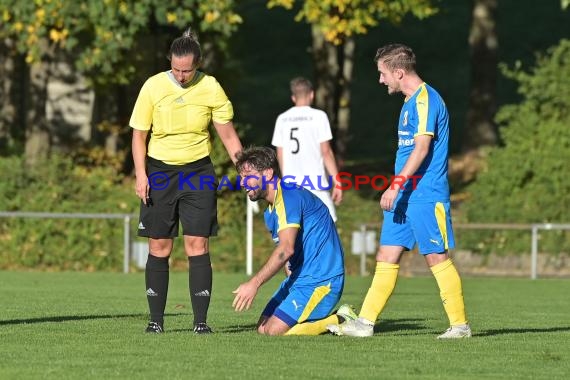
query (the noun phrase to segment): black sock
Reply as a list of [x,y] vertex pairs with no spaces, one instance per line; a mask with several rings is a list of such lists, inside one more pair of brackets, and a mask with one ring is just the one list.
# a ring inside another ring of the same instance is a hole
[[189,265],[189,285],[190,295],[194,316],[194,324],[199,323],[205,323],[207,319],[207,314],[210,302],[212,287],[212,270],[209,252],[204,254],[204,255],[188,257]]
[[150,319],[153,321],[158,322],[162,325],[164,321],[164,314],[168,291],[169,275],[169,268],[168,257],[163,258],[154,256],[150,253],[149,253],[146,266],[145,275],[146,292],[150,313]]

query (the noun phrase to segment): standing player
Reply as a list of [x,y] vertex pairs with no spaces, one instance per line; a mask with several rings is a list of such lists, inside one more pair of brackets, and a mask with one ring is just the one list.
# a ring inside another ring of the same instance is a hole
[[361,337],[372,336],[374,323],[389,299],[395,287],[402,253],[413,248],[416,243],[435,277],[450,325],[449,329],[437,338],[442,339],[471,337],[471,331],[466,317],[460,276],[448,255],[448,249],[454,248],[454,238],[451,221],[448,178],[448,141],[449,137],[448,114],[445,104],[439,94],[419,77],[415,70],[416,58],[412,50],[405,45],[393,44],[378,49],[375,59],[380,76],[379,82],[387,86],[389,94],[402,93],[406,98],[400,114],[398,129],[399,142],[395,165],[395,173],[405,178],[420,177],[414,188],[413,181],[408,181],[402,188],[396,183],[383,193],[380,203],[384,215],[375,274],[365,299],[358,319],[339,325],[331,325],[329,330],[335,334]]
[[[162,334],[169,279],[169,259],[173,246],[173,238],[178,236],[179,221],[183,226],[184,246],[189,263],[189,287],[194,319],[194,332],[200,334],[212,332],[206,321],[212,288],[212,272],[208,241],[209,237],[217,234],[217,213],[216,190],[200,184],[200,177],[215,178],[215,171],[210,159],[211,145],[208,128],[211,120],[231,159],[235,162],[235,154],[243,148],[232,124],[233,112],[232,104],[215,78],[198,71],[202,58],[200,46],[195,36],[188,29],[182,36],[174,40],[170,49],[171,70],[150,77],[144,84],[137,99],[129,124],[133,128],[132,147],[136,176],[136,194],[141,200],[140,217],[138,235],[149,238],[149,254],[145,270],[146,291],[150,312],[150,320],[146,332]],[[147,135],[150,130],[151,134],[147,149]]]
[[[339,205],[342,200],[342,191],[337,180],[338,171],[334,155],[330,143],[332,136],[329,120],[325,112],[311,107],[314,97],[313,87],[310,81],[300,76],[290,81],[291,96],[294,106],[278,116],[276,123],[272,140],[272,145],[276,146],[278,159],[281,170],[285,179],[289,177],[296,183],[310,190],[325,203],[335,223],[337,218],[334,204]],[[325,176],[325,167],[332,182]],[[332,186],[332,198],[329,190]]]
[[254,147],[245,150],[238,154],[237,169],[243,181],[243,187],[252,201],[264,199],[269,203],[264,215],[266,224],[276,245],[275,249],[263,267],[248,281],[242,284],[234,291],[235,297],[232,306],[238,311],[249,309],[260,287],[288,263],[290,274],[282,283],[267,304],[258,322],[258,332],[267,335],[316,335],[326,332],[327,324],[336,324],[356,318],[354,311],[347,305],[341,306],[335,315],[330,313],[341,297],[344,284],[344,260],[342,246],[333,221],[323,203],[309,191],[294,184],[281,182],[278,162],[274,150],[266,147]]

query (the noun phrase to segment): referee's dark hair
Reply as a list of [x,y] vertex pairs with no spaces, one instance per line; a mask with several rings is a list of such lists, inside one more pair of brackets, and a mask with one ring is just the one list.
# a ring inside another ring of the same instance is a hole
[[281,178],[281,174],[276,154],[272,148],[263,146],[259,147],[251,146],[239,152],[236,156],[236,168],[239,174],[245,165],[249,165],[259,172],[268,169],[273,169],[273,176]]
[[190,55],[194,56],[195,67],[197,67],[201,64],[202,60],[202,55],[201,48],[196,35],[192,30],[190,26],[189,28],[185,30],[183,34],[172,42],[168,56],[167,56],[170,61],[173,55],[174,56],[178,57]]

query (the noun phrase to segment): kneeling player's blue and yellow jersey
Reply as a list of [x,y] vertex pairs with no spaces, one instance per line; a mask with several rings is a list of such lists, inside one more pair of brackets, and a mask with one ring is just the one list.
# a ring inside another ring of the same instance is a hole
[[275,243],[279,243],[279,231],[288,228],[297,228],[298,232],[294,246],[294,253],[289,260],[291,275],[285,279],[269,301],[261,315],[268,316],[274,315],[291,326],[308,321],[320,320],[328,316],[340,299],[344,285],[344,254],[335,225],[325,204],[311,192],[294,184],[278,182],[274,203],[265,210],[265,222]]
[[308,282],[321,281],[344,274],[344,254],[336,228],[327,208],[322,201],[309,191],[291,183],[283,183],[279,181],[273,205],[269,206],[264,212],[265,222],[274,242],[278,245],[279,241],[278,231],[287,228],[299,228],[295,244],[294,253],[289,262],[291,273],[291,278]]

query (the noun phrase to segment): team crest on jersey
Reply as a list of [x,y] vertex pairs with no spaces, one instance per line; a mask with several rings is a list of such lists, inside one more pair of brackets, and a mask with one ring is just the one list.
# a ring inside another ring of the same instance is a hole
[[405,111],[403,118],[402,125],[405,126],[407,125],[408,119],[408,111]]

